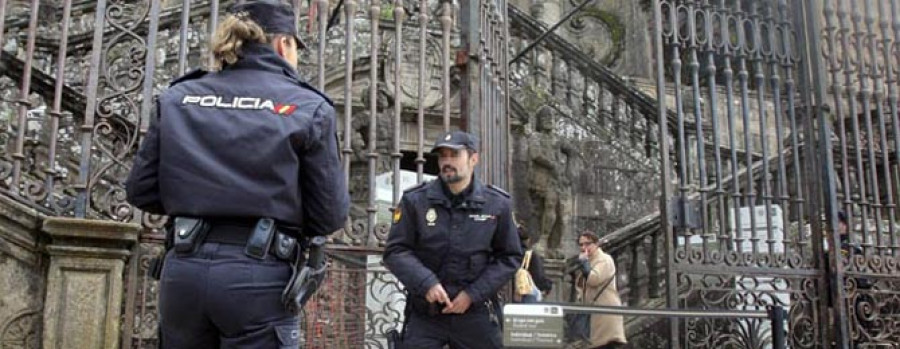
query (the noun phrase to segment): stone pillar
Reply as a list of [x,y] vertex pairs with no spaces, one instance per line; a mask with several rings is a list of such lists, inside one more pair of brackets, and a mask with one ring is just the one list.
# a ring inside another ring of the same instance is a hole
[[55,217],[45,219],[41,230],[52,240],[45,247],[50,260],[47,277],[42,348],[119,348],[121,314],[123,294],[123,273],[125,261],[130,254],[130,247],[136,242],[140,229],[140,225],[103,221]]

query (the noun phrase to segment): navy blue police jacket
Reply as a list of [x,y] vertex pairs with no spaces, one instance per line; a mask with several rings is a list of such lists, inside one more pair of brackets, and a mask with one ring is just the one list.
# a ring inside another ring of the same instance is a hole
[[331,234],[342,227],[349,211],[349,196],[338,150],[335,113],[332,103],[327,97],[299,79],[295,70],[267,44],[244,44],[240,60],[216,72],[195,71],[177,79],[158,97],[153,121],[137,154],[126,184],[128,202],[145,211],[176,216],[244,218],[272,217],[283,225],[300,227],[306,236]]
[[469,189],[459,195],[465,195],[454,205],[442,180],[437,179],[407,190],[404,194],[398,207],[399,211],[395,211],[383,258],[385,265],[405,286],[411,297],[423,297],[433,285],[441,283],[452,301],[460,291],[465,290],[475,304],[494,297],[502,286],[508,282],[519,267],[523,256],[520,242],[512,216],[511,202],[508,194],[492,186],[485,186],[474,178]]

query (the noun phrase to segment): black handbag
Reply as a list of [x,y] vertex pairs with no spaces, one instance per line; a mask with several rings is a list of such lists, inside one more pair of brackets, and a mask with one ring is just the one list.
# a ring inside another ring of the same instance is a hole
[[[583,313],[573,313],[569,314],[564,314],[565,327],[564,329],[565,339],[567,343],[590,343],[591,335],[591,314]],[[589,305],[593,304],[605,290],[616,276],[614,274],[601,288],[597,293]],[[570,302],[574,302],[576,280],[573,278],[570,296]],[[584,287],[582,300],[585,298],[587,287]]]

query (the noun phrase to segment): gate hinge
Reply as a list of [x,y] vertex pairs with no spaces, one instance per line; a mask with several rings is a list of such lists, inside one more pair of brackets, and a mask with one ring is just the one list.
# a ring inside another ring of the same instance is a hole
[[697,229],[702,228],[702,224],[700,206],[700,202],[697,200],[691,200],[679,195],[670,198],[668,202],[669,222],[672,228],[681,230],[686,229]]

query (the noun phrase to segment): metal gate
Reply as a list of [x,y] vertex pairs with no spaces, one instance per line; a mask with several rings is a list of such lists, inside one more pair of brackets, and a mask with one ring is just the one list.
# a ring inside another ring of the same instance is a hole
[[[898,186],[898,56],[896,41],[900,36],[900,0],[656,0],[654,9],[657,92],[660,102],[660,143],[663,167],[663,225],[667,238],[668,305],[677,308],[754,309],[777,305],[788,310],[788,334],[791,348],[889,346],[900,342],[898,327],[898,209],[894,198]],[[763,347],[770,343],[770,327],[756,321],[671,321],[671,343],[686,347]],[[840,237],[839,210],[849,218],[849,238]],[[666,114],[676,114],[675,123],[666,123]]]

